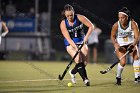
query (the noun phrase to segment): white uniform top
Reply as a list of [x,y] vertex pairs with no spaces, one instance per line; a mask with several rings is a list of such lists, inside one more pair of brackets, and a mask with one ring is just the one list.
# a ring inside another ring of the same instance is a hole
[[120,22],[118,20],[118,31],[116,39],[119,45],[121,46],[128,45],[134,42],[134,31],[132,29],[131,23],[132,23],[130,20],[128,26],[125,30],[121,28]]
[[88,43],[89,45],[94,43],[98,43],[99,41],[98,37],[101,32],[101,29],[97,28],[95,28],[94,31],[93,30],[88,39]]

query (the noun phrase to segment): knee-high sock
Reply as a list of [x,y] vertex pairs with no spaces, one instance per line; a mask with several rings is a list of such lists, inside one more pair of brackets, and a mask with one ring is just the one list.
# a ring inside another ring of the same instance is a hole
[[140,76],[140,59],[138,60],[134,60],[134,61],[133,65],[135,78],[138,78],[136,77]]
[[115,77],[121,78],[121,75],[124,67],[119,64],[121,63],[118,63],[117,70],[117,76]]
[[85,79],[89,79],[87,77],[87,75],[84,63],[78,63],[77,66],[78,64],[77,69],[78,71],[84,82]]
[[77,69],[78,65],[77,63],[74,68],[73,68],[71,72],[73,74],[75,74],[79,71]]
[[[71,72],[72,74],[76,74],[78,71],[77,67],[78,69],[78,64],[76,64],[74,68],[73,68]],[[84,66],[86,67],[85,64]]]

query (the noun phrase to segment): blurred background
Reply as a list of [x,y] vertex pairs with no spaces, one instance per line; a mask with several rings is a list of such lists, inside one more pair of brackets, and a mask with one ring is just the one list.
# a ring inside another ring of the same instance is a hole
[[60,23],[61,13],[65,4],[71,4],[74,8],[76,13],[82,14],[86,16],[88,18],[99,27],[102,31],[101,35],[99,37],[99,42],[98,52],[99,56],[107,58],[111,58],[110,56],[114,50],[112,45],[110,41],[110,34],[112,25],[118,20],[117,15],[118,10],[125,6],[131,11],[132,16],[137,23],[140,24],[140,1],[138,0],[105,0],[107,1],[99,0],[0,0],[0,8],[2,19],[2,20],[6,22],[10,32],[8,34],[5,38],[2,39],[2,43],[0,47],[0,59],[3,60],[65,60],[69,59],[69,56],[68,56],[64,46],[62,34],[61,34],[59,26]]

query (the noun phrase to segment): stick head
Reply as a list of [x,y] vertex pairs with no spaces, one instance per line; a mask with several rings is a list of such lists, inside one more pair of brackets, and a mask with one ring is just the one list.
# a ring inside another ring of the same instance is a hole
[[63,79],[60,74],[58,77],[59,80],[62,80]]
[[101,74],[106,74],[108,72],[106,71],[100,71]]

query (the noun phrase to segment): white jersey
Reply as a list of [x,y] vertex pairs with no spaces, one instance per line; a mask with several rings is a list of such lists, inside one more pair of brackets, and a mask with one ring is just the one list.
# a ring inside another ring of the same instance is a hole
[[131,23],[133,22],[129,21],[128,27],[124,30],[125,29],[122,29],[120,24],[118,20],[118,31],[116,39],[117,41],[120,46],[128,45],[134,42],[134,31],[132,29]]

